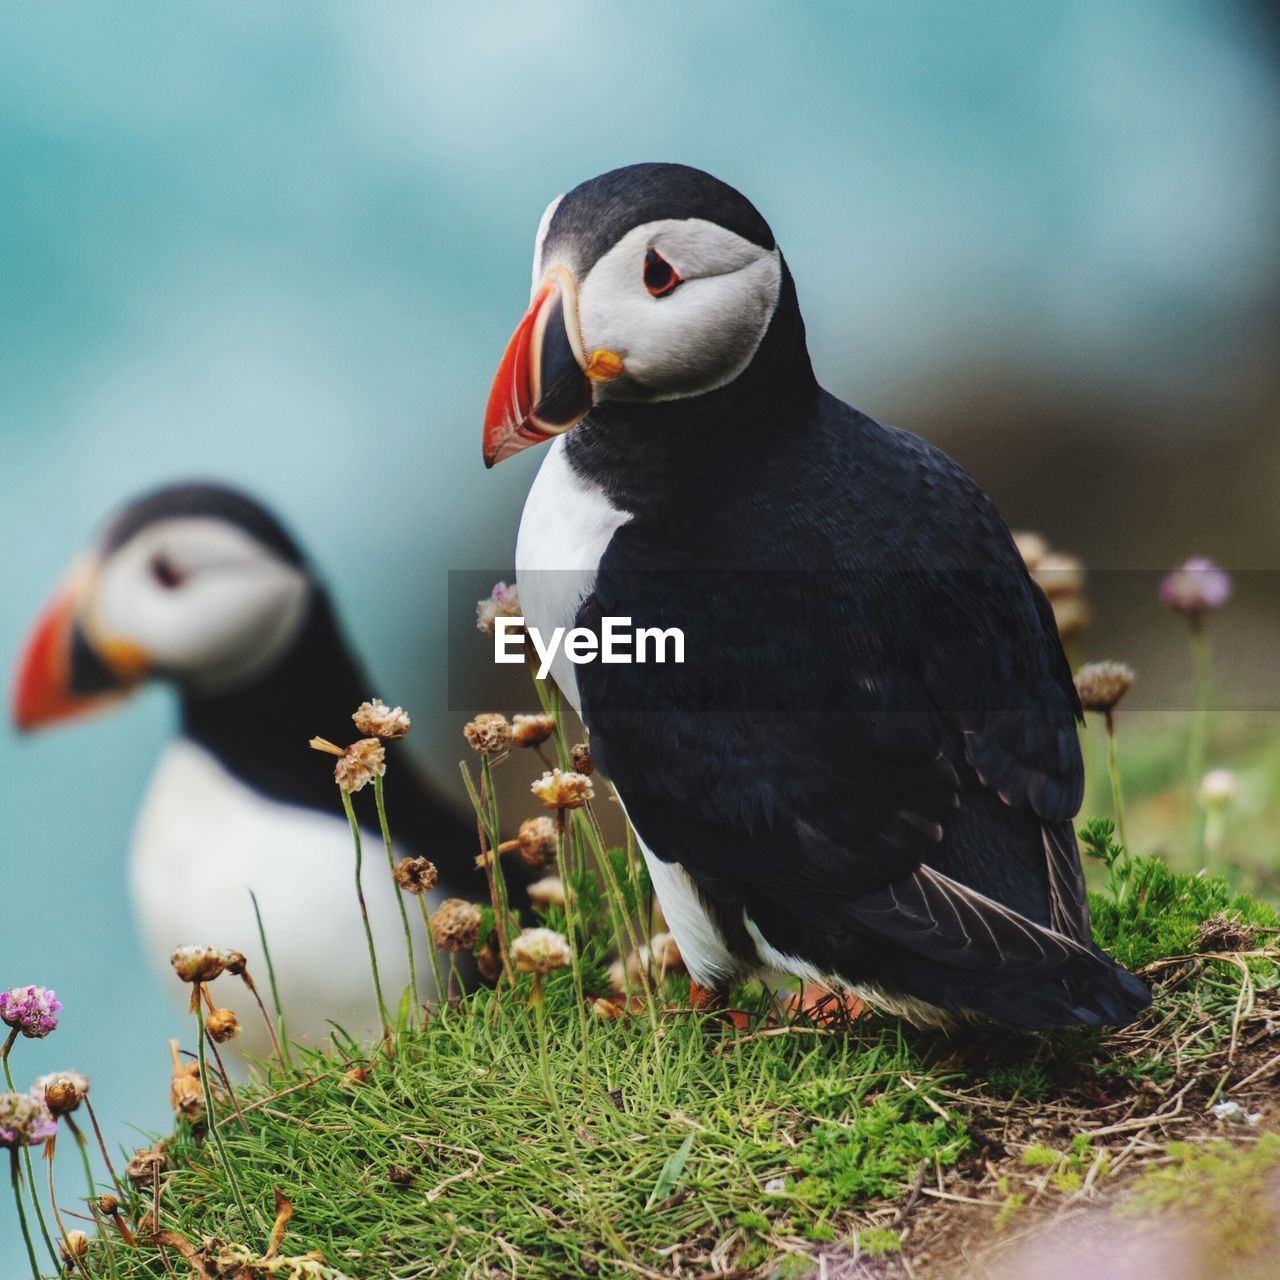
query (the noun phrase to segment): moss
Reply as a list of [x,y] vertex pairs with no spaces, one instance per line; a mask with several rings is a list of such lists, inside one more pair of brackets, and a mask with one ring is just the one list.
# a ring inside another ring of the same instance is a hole
[[1280,1247],[1280,1205],[1275,1194],[1276,1176],[1280,1171],[1280,1135],[1267,1133],[1251,1146],[1237,1147],[1222,1139],[1200,1146],[1183,1143],[1171,1143],[1166,1150],[1173,1164],[1147,1171],[1136,1180],[1131,1196],[1116,1209],[1118,1214],[1132,1218],[1175,1213],[1197,1215],[1217,1247],[1228,1256],[1241,1257]]
[[900,1252],[903,1240],[897,1232],[884,1228],[869,1228],[858,1233],[857,1242],[862,1253],[873,1256]]
[[1037,1145],[1028,1148],[1023,1152],[1022,1163],[1028,1168],[1045,1168],[1056,1167],[1063,1159],[1060,1153],[1048,1147]]
[[1034,1062],[1015,1062],[989,1067],[986,1078],[986,1090],[995,1096],[1003,1098],[1042,1101],[1049,1097],[1053,1089],[1053,1084],[1049,1074],[1043,1066]]
[[1159,858],[1134,858],[1114,841],[1114,828],[1108,820],[1094,819],[1084,825],[1079,835],[1084,852],[1108,867],[1109,891],[1090,895],[1095,940],[1119,962],[1133,970],[1165,957],[1195,953],[1201,925],[1219,914],[1236,923],[1269,929],[1280,927],[1280,915],[1269,905],[1236,892],[1224,876],[1191,876],[1173,871]]
[[796,1188],[797,1196],[810,1207],[840,1208],[867,1198],[895,1195],[914,1174],[924,1160],[952,1165],[969,1145],[963,1125],[939,1118],[920,1101],[879,1099],[860,1109],[843,1123],[820,1123],[813,1128],[806,1143],[797,1151],[795,1163],[803,1176]]
[[997,1179],[997,1192],[1002,1197],[1001,1206],[993,1221],[993,1229],[998,1232],[1004,1230],[1026,1207],[1027,1198],[1025,1193],[1012,1191],[1009,1181],[1005,1176]]

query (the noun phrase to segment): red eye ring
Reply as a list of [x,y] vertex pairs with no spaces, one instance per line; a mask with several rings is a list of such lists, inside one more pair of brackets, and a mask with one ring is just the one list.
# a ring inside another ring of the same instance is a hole
[[675,270],[652,246],[645,254],[643,278],[647,291],[655,298],[661,298],[670,295],[684,282]]

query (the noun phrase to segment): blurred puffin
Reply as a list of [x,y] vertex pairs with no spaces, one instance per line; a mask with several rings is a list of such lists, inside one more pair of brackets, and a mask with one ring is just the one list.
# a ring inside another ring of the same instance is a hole
[[524,617],[547,636],[558,626],[600,630],[603,617],[685,632],[684,665],[556,661],[552,673],[585,720],[596,762],[613,783],[641,842],[667,919],[695,981],[716,989],[741,976],[800,975],[930,1026],[974,1019],[1031,1029],[1130,1022],[1150,1001],[1148,989],[1095,946],[1072,821],[1083,796],[1078,700],[1045,597],[1031,581],[993,503],[949,456],[907,432],[883,426],[820,388],[811,366],[793,280],[768,225],[747,198],[706,173],[677,164],[642,164],[608,172],[551,202],[536,233],[531,306],[504,354],[486,410],[483,453],[488,466],[554,436],[525,504],[515,555]]
[[[177,687],[181,711],[181,735],[164,750],[137,820],[131,851],[131,892],[147,953],[165,966],[165,982],[177,989],[166,962],[174,945],[193,943],[235,947],[248,955],[251,972],[266,980],[249,891],[255,891],[263,912],[291,1038],[322,1041],[331,1020],[353,1032],[376,1028],[366,946],[353,892],[353,846],[329,763],[306,747],[317,732],[344,743],[357,738],[350,715],[372,688],[342,636],[329,600],[291,536],[265,508],[232,488],[181,483],[152,493],[126,506],[109,525],[94,551],[77,563],[35,627],[19,666],[13,704],[14,723],[26,730],[79,715],[155,679]],[[476,831],[428,789],[402,754],[394,763],[388,790],[389,815],[399,854],[425,854],[437,863],[441,896],[474,891]],[[372,816],[363,878],[389,1000],[408,982],[396,896]],[[217,994],[240,1013],[246,1051],[263,1051],[259,1016],[249,1016],[238,983]]]

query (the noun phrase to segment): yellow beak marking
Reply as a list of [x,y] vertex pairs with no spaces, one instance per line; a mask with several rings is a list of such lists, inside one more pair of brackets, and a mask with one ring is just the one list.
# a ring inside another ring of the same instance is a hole
[[615,352],[605,349],[597,349],[591,353],[586,366],[586,374],[592,381],[605,382],[617,378],[624,370],[623,358]]

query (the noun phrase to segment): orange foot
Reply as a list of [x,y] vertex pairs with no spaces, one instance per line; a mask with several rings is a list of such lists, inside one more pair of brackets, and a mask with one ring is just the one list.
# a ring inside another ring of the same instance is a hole
[[701,1012],[711,1012],[723,1007],[725,996],[723,991],[714,987],[706,987],[694,980],[690,981],[690,1001],[693,1008]]
[[846,1024],[864,1015],[868,1011],[862,999],[848,992],[832,992],[822,987],[807,985],[787,1000],[783,1012],[787,1021],[806,1020],[825,1026]]

